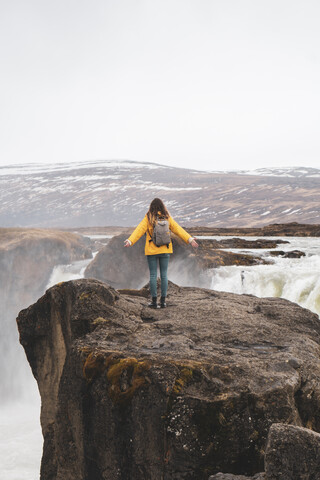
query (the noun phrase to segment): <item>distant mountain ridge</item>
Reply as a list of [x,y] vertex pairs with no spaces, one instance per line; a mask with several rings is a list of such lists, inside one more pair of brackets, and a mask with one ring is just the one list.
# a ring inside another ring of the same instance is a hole
[[116,225],[129,226],[135,225],[145,213],[151,200],[157,196],[164,200],[173,216],[184,225],[202,225],[222,227],[261,226],[272,223],[283,223],[295,221],[301,223],[320,223],[320,169],[300,167],[284,168],[265,168],[254,171],[199,171],[156,164],[124,160],[122,161],[94,161],[49,165],[39,164],[19,165],[0,167],[0,226],[45,227],[71,227]]

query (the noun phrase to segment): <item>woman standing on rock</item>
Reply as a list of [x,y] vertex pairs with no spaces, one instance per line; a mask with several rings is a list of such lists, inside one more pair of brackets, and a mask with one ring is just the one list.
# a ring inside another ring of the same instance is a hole
[[127,240],[125,240],[124,246],[129,247],[134,244],[140,239],[142,235],[146,234],[145,253],[146,254],[150,273],[150,290],[152,301],[149,306],[153,308],[158,308],[157,301],[157,264],[159,260],[161,284],[161,292],[160,307],[165,309],[166,305],[165,301],[167,293],[168,281],[167,273],[170,255],[173,251],[172,243],[169,231],[170,230],[177,235],[184,241],[191,244],[195,248],[199,247],[196,240],[174,221],[161,199],[155,198],[151,203],[148,212]]

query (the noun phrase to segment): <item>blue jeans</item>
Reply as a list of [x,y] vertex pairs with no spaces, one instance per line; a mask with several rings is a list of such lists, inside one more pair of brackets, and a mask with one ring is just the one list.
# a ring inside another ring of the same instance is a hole
[[150,273],[150,291],[151,297],[157,297],[157,263],[159,259],[160,272],[161,284],[161,296],[165,298],[167,294],[168,282],[168,278],[167,274],[170,255],[169,253],[162,253],[164,254],[151,255],[147,255],[147,259]]

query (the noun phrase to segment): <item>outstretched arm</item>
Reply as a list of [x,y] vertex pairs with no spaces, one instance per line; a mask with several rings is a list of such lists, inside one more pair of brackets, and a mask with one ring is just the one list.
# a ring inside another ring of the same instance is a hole
[[171,231],[177,235],[184,241],[191,244],[193,248],[197,248],[198,244],[194,238],[187,232],[171,217],[170,216],[169,223],[169,227]]
[[135,244],[141,237],[143,235],[146,233],[148,227],[148,223],[147,216],[144,217],[144,218],[139,224],[127,240],[125,240],[124,247],[128,247]]

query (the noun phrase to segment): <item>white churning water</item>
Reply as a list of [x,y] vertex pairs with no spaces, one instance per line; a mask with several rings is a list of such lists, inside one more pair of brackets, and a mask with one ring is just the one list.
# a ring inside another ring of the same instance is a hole
[[39,478],[40,466],[42,451],[42,437],[40,425],[40,398],[34,398],[33,402],[27,401],[26,402],[20,401],[1,407],[0,422],[0,478],[4,480],[35,480]]
[[[259,265],[247,267],[241,266],[227,266],[212,270],[212,278],[211,289],[242,294],[252,294],[261,297],[281,297],[296,303],[320,315],[320,238],[292,237],[282,237],[281,240],[289,241],[289,244],[280,244],[276,250],[286,251],[299,250],[304,252],[307,256],[299,258],[288,258],[274,257],[269,254],[270,249],[236,249],[230,250],[235,252],[252,253],[274,263],[270,265]],[[264,239],[276,239],[276,237],[264,237]],[[256,238],[246,236],[247,240]]]
[[59,265],[55,266],[53,270],[47,285],[46,288],[47,289],[58,283],[66,281],[78,279],[83,278],[85,270],[87,266],[93,259],[87,260],[83,260],[77,261],[71,264],[65,265]]

